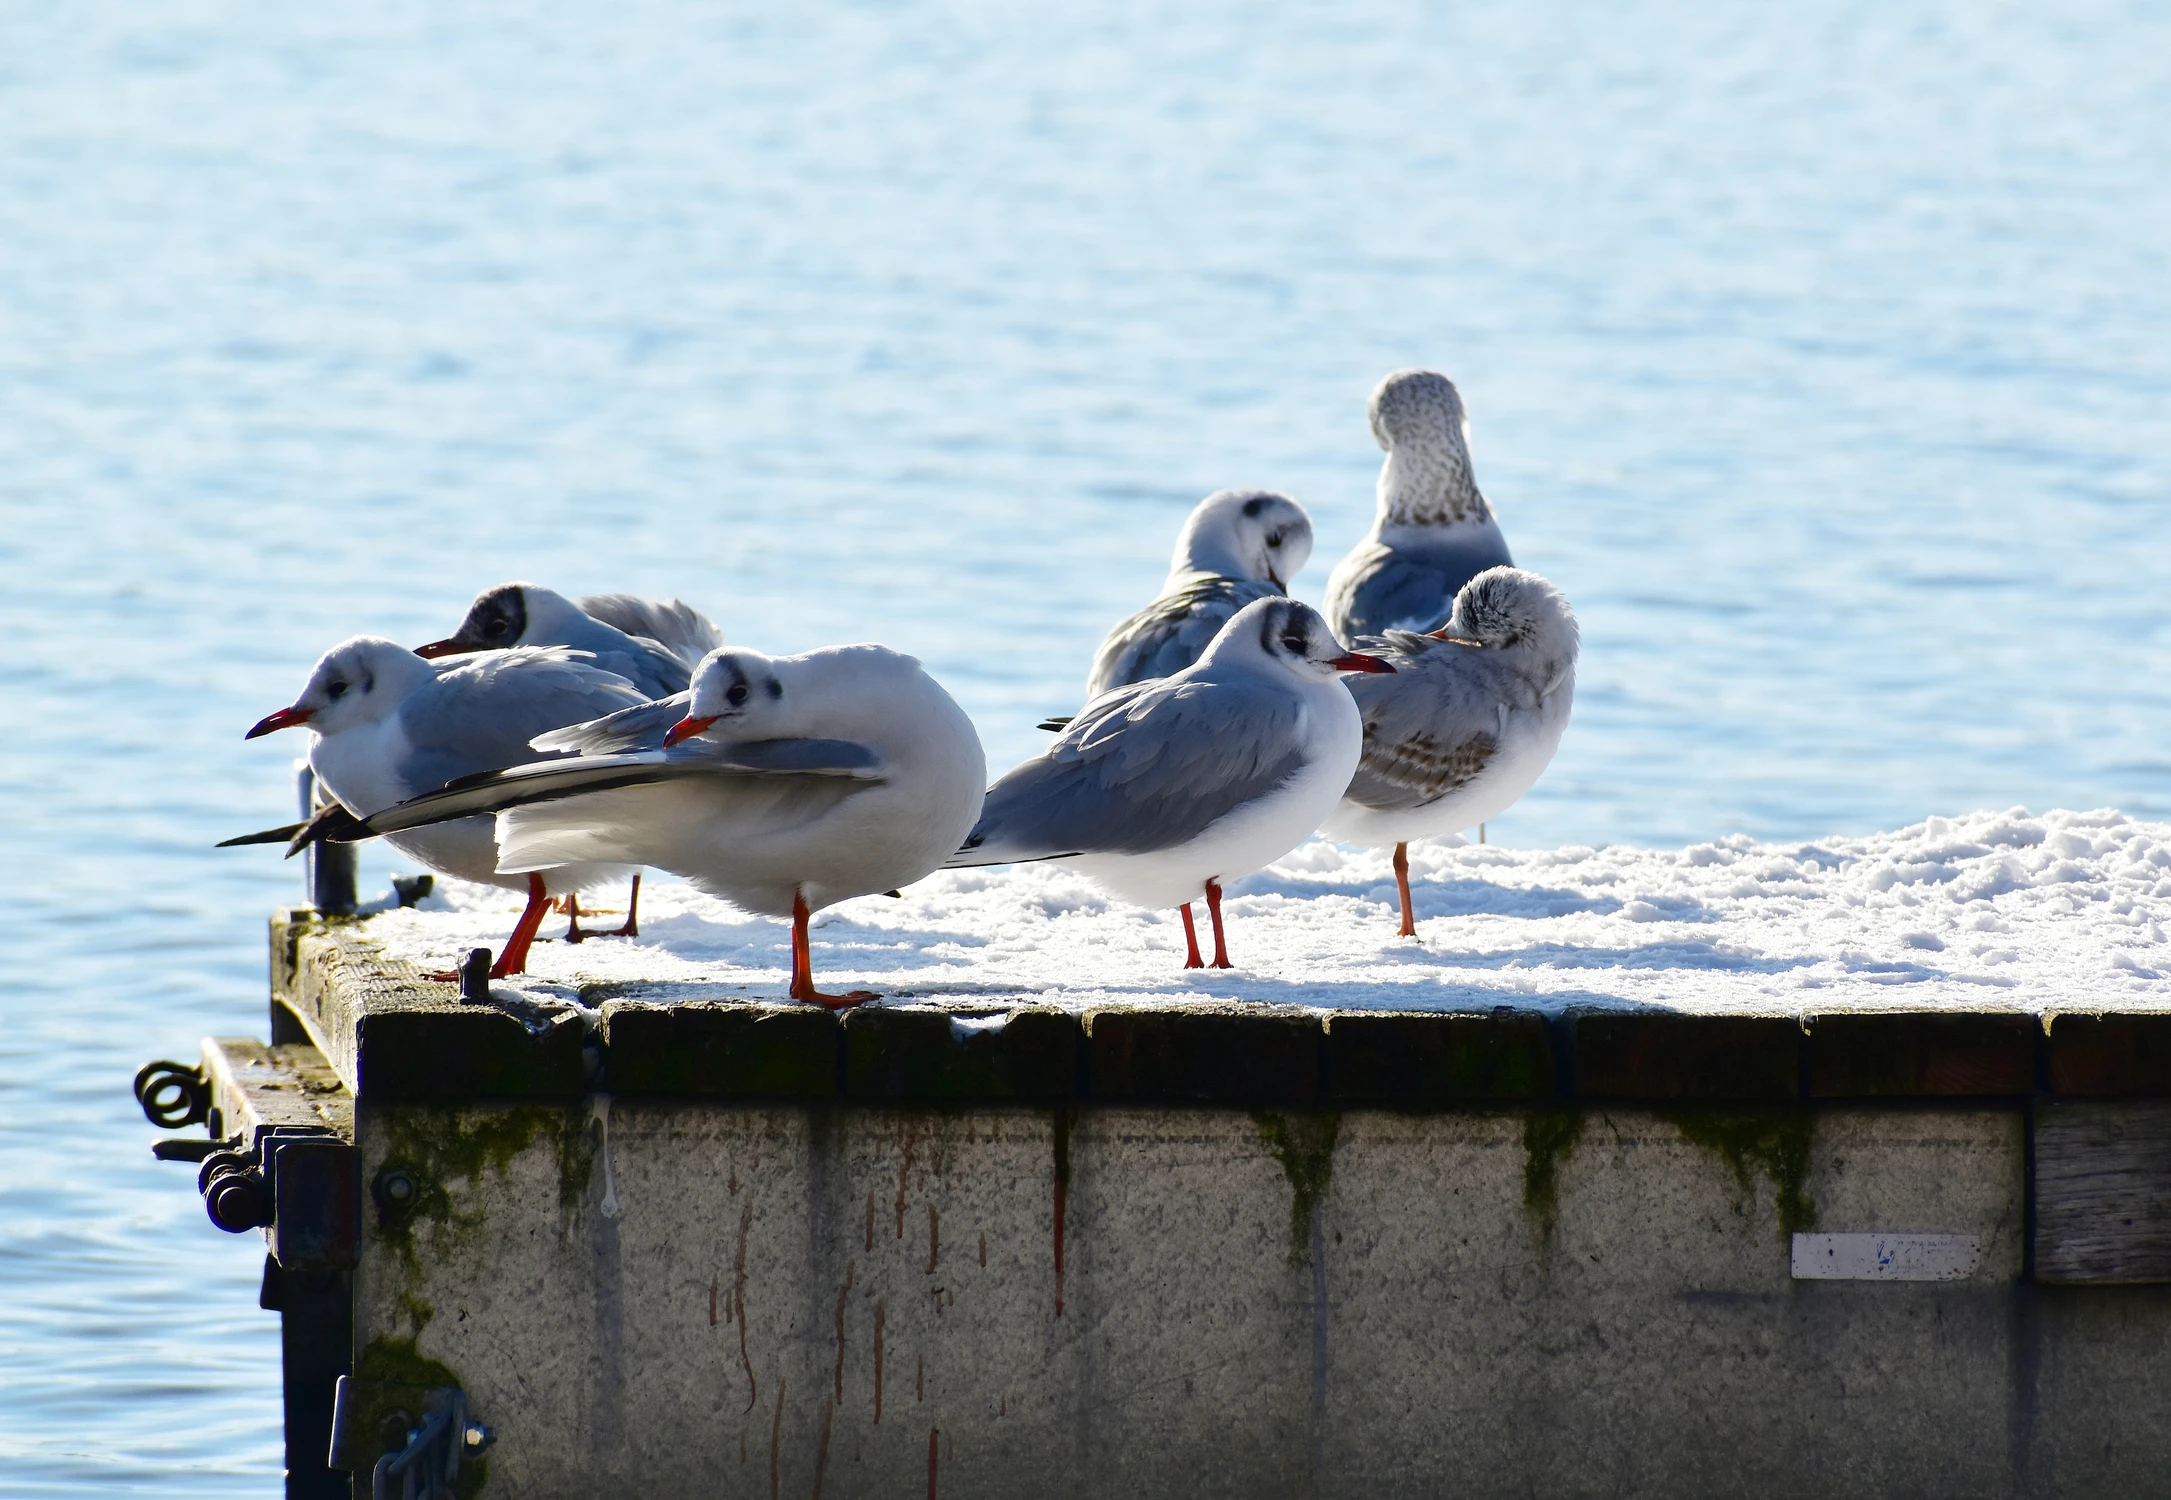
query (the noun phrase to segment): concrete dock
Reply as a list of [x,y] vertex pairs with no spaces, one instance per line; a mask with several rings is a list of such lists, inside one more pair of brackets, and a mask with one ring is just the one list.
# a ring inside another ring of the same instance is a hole
[[292,1451],[290,1493],[370,1494],[369,1469],[446,1389],[489,1434],[454,1482],[462,1495],[1106,1496],[2149,1495],[2171,1485],[2171,1015],[1842,1015],[1778,1018],[1607,1012],[1378,1015],[1235,1005],[1203,1010],[874,1007],[847,1013],[600,992],[558,1011],[471,1003],[376,950],[363,923],[324,920],[283,912],[272,928],[273,1041],[210,1040],[202,1073],[214,1132],[260,1154],[274,1269],[287,1260],[290,1432],[347,1380],[331,1471]]

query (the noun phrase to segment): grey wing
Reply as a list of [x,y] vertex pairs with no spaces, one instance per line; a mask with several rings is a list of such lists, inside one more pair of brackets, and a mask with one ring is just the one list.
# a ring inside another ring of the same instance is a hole
[[407,786],[435,788],[458,778],[535,760],[530,741],[551,730],[596,719],[645,702],[647,697],[622,677],[596,667],[586,653],[557,648],[517,648],[475,654],[440,676],[436,684],[411,696],[401,710],[401,726],[411,747],[400,776]]
[[691,668],[675,654],[656,642],[640,637],[627,637],[623,650],[598,650],[598,665],[627,678],[647,697],[657,698],[685,691],[690,686]]
[[1213,577],[1161,597],[1114,628],[1098,650],[1088,685],[1089,694],[1095,696],[1124,685],[1166,677],[1194,664],[1233,615],[1255,599],[1277,596],[1271,585],[1251,581]]
[[1278,787],[1303,768],[1303,707],[1293,696],[1264,690],[1244,699],[1234,714],[1227,692],[1206,684],[1153,681],[1116,690],[1086,706],[1048,751],[1012,770],[989,790],[978,825],[946,867],[952,868],[1093,853],[1144,853],[1185,844],[1222,818]]
[[1418,548],[1391,548],[1374,541],[1353,554],[1336,570],[1325,611],[1330,624],[1344,641],[1397,629],[1428,631],[1445,624],[1459,589],[1482,570],[1511,563],[1506,547],[1491,540],[1472,546],[1446,545]]
[[879,754],[855,742],[823,740],[779,740],[719,745],[694,738],[669,749],[538,762],[470,776],[361,820],[361,834],[374,835],[433,825],[473,815],[615,789],[692,778],[774,780],[778,778],[839,780],[875,786],[884,780]]
[[529,741],[533,750],[543,752],[573,751],[592,755],[663,749],[663,735],[686,715],[691,705],[691,692],[682,692],[619,710],[594,720],[555,729]]
[[1381,641],[1364,643],[1392,661],[1397,673],[1348,679],[1365,730],[1359,767],[1345,796],[1359,805],[1381,810],[1404,810],[1422,806],[1467,785],[1485,769],[1499,749],[1501,688],[1497,667],[1471,648],[1396,631]]
[[677,599],[651,601],[620,592],[581,597],[574,604],[584,613],[627,634],[658,643],[690,669],[709,653],[726,643],[720,629],[704,615]]

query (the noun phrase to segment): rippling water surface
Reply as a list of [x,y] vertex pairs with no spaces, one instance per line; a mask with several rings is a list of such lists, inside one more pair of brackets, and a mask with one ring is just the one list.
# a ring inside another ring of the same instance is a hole
[[2099,806],[2171,816],[2170,555],[2171,23],[2143,5],[1455,6],[1189,4],[1037,18],[1010,6],[858,5],[813,15],[683,4],[278,6],[181,2],[0,8],[0,778],[6,1021],[0,1052],[0,1493],[277,1494],[276,1319],[253,1307],[260,1248],[210,1228],[181,1168],[154,1166],[125,1086],[135,1065],[213,1032],[262,1032],[262,915],[293,883],[270,854],[207,845],[286,813],[288,744],[238,739],[344,634],[441,635],[478,588],[508,578],[686,596],[745,642],[777,650],[872,636],[921,654],[975,714],[997,765],[1029,751],[1036,716],[1071,706],[1099,632],[1152,592],[1180,515],[1212,487],[1268,484],[1312,507],[1322,548],[1296,590],[1311,597],[1367,519],[1376,464],[1362,403],[1380,373],[1417,362],[1453,373],[1473,410],[1479,472],[1522,560],[1565,586],[1586,628],[1577,718],[1552,774],[1492,835],[1525,845],[1860,832],[1984,805]]

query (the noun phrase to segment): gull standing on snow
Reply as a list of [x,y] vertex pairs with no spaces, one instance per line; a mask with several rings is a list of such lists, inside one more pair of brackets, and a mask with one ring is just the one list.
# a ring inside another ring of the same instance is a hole
[[1256,600],[1285,595],[1289,581],[1310,556],[1314,539],[1310,519],[1301,505],[1286,496],[1264,490],[1222,490],[1207,497],[1191,512],[1176,541],[1169,572],[1155,601],[1114,628],[1099,648],[1089,676],[1089,698],[1131,683],[1164,677],[1193,664],[1235,613]]
[[1490,506],[1475,484],[1467,441],[1467,418],[1458,390],[1444,375],[1412,368],[1389,375],[1373,391],[1369,405],[1371,430],[1386,455],[1377,485],[1377,511],[1371,532],[1331,573],[1324,611],[1341,639],[1352,642],[1393,629],[1429,631],[1442,625],[1461,585],[1487,568],[1513,563]]
[[575,601],[538,585],[516,582],[494,587],[477,596],[452,636],[416,648],[416,655],[432,659],[450,655],[525,646],[563,646],[593,653],[597,666],[626,678],[652,700],[686,690],[694,665],[724,642],[720,630],[704,616],[677,600],[653,602],[622,594],[591,596]]
[[[550,730],[642,704],[645,696],[621,676],[601,670],[587,654],[562,648],[496,650],[450,666],[437,666],[389,640],[362,636],[336,646],[319,661],[296,702],[260,720],[244,737],[252,739],[284,728],[305,726],[313,732],[309,760],[314,774],[348,812],[362,818],[460,778],[534,758],[528,741]],[[623,863],[559,863],[502,875],[490,820],[471,818],[448,825],[392,835],[387,841],[428,868],[465,880],[525,891],[529,902],[491,973],[494,978],[524,972],[526,955],[551,899],[627,872]],[[576,916],[568,937],[579,940]]]
[[1294,600],[1255,600],[1230,619],[1196,663],[1168,677],[1122,687],[1091,700],[1044,753],[1015,768],[990,789],[978,824],[946,868],[1066,858],[1115,897],[1147,907],[1180,906],[1189,949],[1185,968],[1203,967],[1190,903],[1204,893],[1215,937],[1214,968],[1230,968],[1220,910],[1221,885],[1271,862],[1306,840],[1336,804],[1357,766],[1363,731],[1342,672],[1391,672],[1393,668],[1370,656],[1345,652],[1316,611]]
[[1470,580],[1457,594],[1448,624],[1428,635],[1394,630],[1364,643],[1394,665],[1396,676],[1349,683],[1363,722],[1363,757],[1343,799],[1319,831],[1329,839],[1378,847],[1393,844],[1403,937],[1416,935],[1407,864],[1407,841],[1457,832],[1500,814],[1525,794],[1552,760],[1571,714],[1579,639],[1578,623],[1564,596],[1541,576],[1512,567],[1495,567]]
[[498,870],[506,874],[602,862],[655,866],[752,912],[792,920],[792,996],[835,1009],[877,998],[867,991],[825,995],[813,983],[808,925],[812,912],[837,902],[910,884],[935,869],[974,825],[985,781],[985,758],[971,721],[915,659],[878,645],[851,645],[778,658],[737,647],[712,652],[695,673],[690,694],[643,705],[536,738],[536,749],[578,751],[576,758],[524,765],[467,780],[363,820],[361,836],[420,829],[482,813],[497,813]]

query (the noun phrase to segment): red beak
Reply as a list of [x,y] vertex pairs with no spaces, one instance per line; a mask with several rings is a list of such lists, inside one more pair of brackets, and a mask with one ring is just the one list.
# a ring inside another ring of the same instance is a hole
[[1428,634],[1430,638],[1467,647],[1482,649],[1484,642],[1451,634],[1445,626]]
[[1338,671],[1393,674],[1397,669],[1381,658],[1360,653],[1349,653],[1331,660],[1328,664]]
[[674,724],[665,734],[663,743],[667,747],[673,746],[687,738],[705,732],[721,715],[702,717],[686,717]]
[[416,648],[414,654],[427,660],[449,655],[480,649],[456,637],[439,640]]
[[313,716],[314,710],[297,707],[288,707],[266,716],[245,733],[244,739],[253,739],[280,730],[307,724]]

